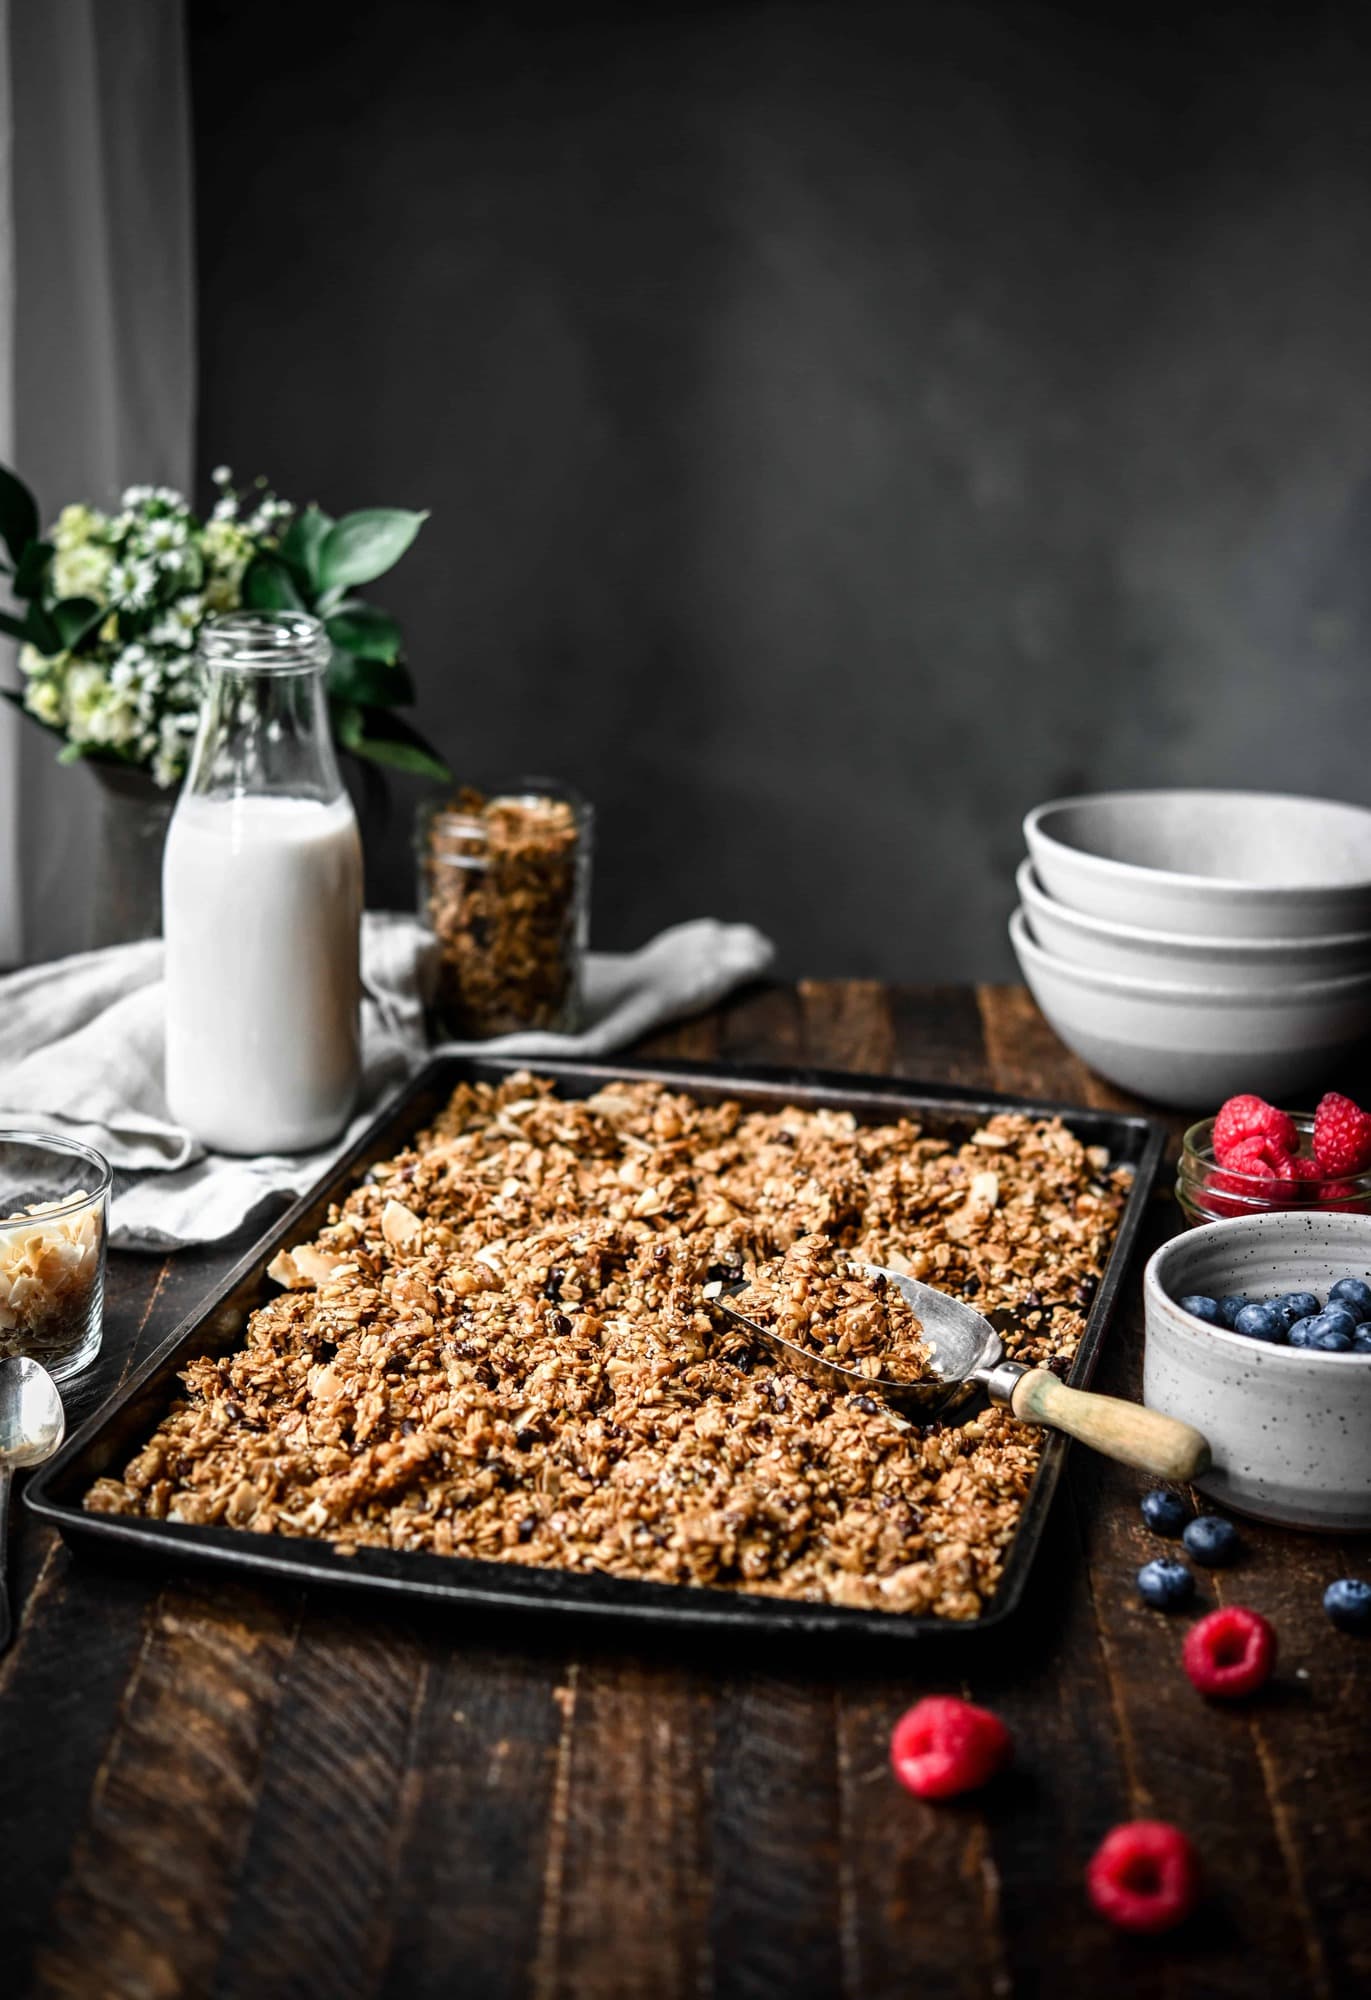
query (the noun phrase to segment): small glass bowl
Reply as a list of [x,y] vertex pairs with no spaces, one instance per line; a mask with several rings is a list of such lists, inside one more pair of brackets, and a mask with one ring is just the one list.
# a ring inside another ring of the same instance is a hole
[[[1218,1165],[1213,1151],[1213,1117],[1195,1123],[1184,1134],[1175,1192],[1190,1225],[1277,1210],[1302,1209],[1331,1213],[1371,1213],[1371,1171],[1339,1179],[1314,1175],[1293,1183],[1240,1172]],[[1313,1113],[1290,1113],[1300,1137],[1299,1160],[1312,1163]]]
[[24,1130],[0,1129],[0,1357],[27,1356],[39,1362],[56,1381],[63,1382],[89,1366],[101,1345],[108,1201],[112,1175],[108,1162],[93,1149],[73,1139]]

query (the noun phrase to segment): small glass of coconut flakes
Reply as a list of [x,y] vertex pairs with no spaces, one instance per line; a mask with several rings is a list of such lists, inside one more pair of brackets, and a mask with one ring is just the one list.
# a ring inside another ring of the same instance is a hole
[[22,1355],[34,1358],[60,1383],[88,1366],[100,1349],[110,1167],[99,1153],[75,1140],[28,1131],[0,1129],[0,1357]]

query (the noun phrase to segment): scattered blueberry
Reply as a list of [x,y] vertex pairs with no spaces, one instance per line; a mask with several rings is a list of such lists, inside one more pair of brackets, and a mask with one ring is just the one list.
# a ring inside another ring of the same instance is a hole
[[1355,1352],[1364,1354],[1371,1353],[1371,1325],[1363,1325],[1358,1327],[1357,1331],[1353,1338],[1352,1347]]
[[1287,1328],[1302,1318],[1317,1315],[1321,1309],[1317,1295],[1307,1292],[1289,1292],[1273,1302],[1275,1307],[1283,1318]]
[[1220,1323],[1226,1328],[1232,1331],[1238,1312],[1251,1303],[1250,1299],[1245,1295],[1226,1295],[1218,1300]]
[[1180,1495],[1165,1489],[1155,1489],[1144,1494],[1140,1502],[1140,1510],[1147,1526],[1157,1533],[1169,1537],[1179,1536],[1190,1517],[1189,1507]]
[[1193,1559],[1206,1567],[1224,1567],[1231,1562],[1238,1551],[1239,1538],[1236,1530],[1228,1520],[1214,1516],[1200,1516],[1190,1521],[1182,1532],[1184,1546]]
[[1346,1578],[1335,1581],[1327,1589],[1323,1598],[1323,1606],[1328,1617],[1340,1630],[1356,1633],[1371,1632],[1371,1584],[1359,1579]]
[[1137,1587],[1144,1602],[1161,1609],[1179,1608],[1190,1601],[1194,1590],[1194,1579],[1185,1564],[1177,1560],[1162,1558],[1148,1562],[1137,1573]]
[[1336,1301],[1349,1309],[1358,1323],[1371,1322],[1371,1286],[1364,1279],[1348,1277],[1339,1281],[1329,1291],[1329,1306]]
[[1243,1307],[1236,1316],[1232,1330],[1246,1337],[1266,1342],[1283,1342],[1287,1331],[1286,1324],[1276,1306],[1268,1304],[1250,1304]]
[[1180,1299],[1179,1303],[1183,1311],[1209,1324],[1219,1325],[1223,1324],[1219,1303],[1214,1298],[1204,1295],[1190,1295]]

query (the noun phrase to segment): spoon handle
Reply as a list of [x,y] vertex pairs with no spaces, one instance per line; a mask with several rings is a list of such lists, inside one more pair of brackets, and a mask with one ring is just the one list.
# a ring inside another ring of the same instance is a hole
[[1210,1449],[1204,1434],[1183,1421],[1133,1403],[1069,1387],[1045,1369],[1030,1369],[1018,1377],[1004,1400],[1014,1417],[1063,1431],[1108,1457],[1168,1480],[1187,1481],[1205,1472],[1210,1462]]
[[8,1517],[13,1469],[7,1464],[0,1467],[0,1653],[6,1651],[12,1636],[12,1623],[8,1584]]

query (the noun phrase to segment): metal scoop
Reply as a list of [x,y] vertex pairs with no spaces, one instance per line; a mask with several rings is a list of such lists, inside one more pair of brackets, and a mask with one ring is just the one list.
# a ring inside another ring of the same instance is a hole
[[703,1296],[770,1349],[793,1370],[829,1390],[880,1397],[891,1408],[917,1421],[928,1423],[964,1399],[976,1387],[984,1387],[991,1403],[1019,1419],[1065,1432],[1110,1457],[1165,1479],[1187,1481],[1201,1474],[1211,1462],[1208,1442],[1198,1430],[1179,1420],[1119,1399],[1070,1388],[1048,1370],[1005,1359],[1001,1336],[989,1319],[964,1302],[888,1268],[858,1263],[853,1267],[868,1277],[881,1276],[898,1289],[918,1317],[931,1358],[931,1375],[911,1382],[887,1376],[869,1377],[799,1346],[743,1313],[731,1302],[750,1289],[747,1279],[713,1281],[703,1286]]
[[52,1455],[61,1445],[65,1431],[64,1411],[58,1388],[42,1365],[28,1356],[0,1358],[0,1653],[8,1646],[12,1630],[7,1581],[7,1543],[9,1495],[13,1469],[38,1464]]

